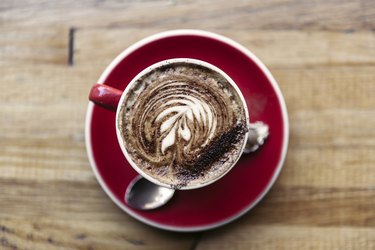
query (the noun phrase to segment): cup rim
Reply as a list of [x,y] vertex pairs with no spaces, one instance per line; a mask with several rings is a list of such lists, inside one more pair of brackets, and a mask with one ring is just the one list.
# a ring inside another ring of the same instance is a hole
[[232,164],[217,176],[211,178],[204,182],[191,185],[187,184],[188,185],[176,188],[171,187],[171,185],[164,183],[153,177],[144,172],[132,159],[128,151],[125,146],[125,141],[124,141],[119,128],[119,124],[121,105],[129,92],[138,79],[154,70],[163,66],[172,64],[177,63],[188,63],[202,66],[207,68],[219,74],[225,78],[235,90],[239,96],[244,109],[246,123],[249,124],[249,116],[247,104],[245,99],[241,91],[237,85],[229,75],[219,68],[207,62],[201,60],[189,58],[173,58],[171,59],[163,60],[153,64],[144,69],[133,78],[128,84],[122,94],[117,107],[116,112],[116,130],[117,140],[124,156],[131,166],[135,170],[143,177],[153,183],[157,185],[178,190],[188,190],[200,188],[211,184],[217,181],[226,175],[236,164],[240,158],[243,153],[247,141],[248,135],[248,131],[245,135],[241,148],[240,153]]
[[279,101],[281,110],[283,117],[283,141],[282,150],[279,162],[270,181],[264,189],[253,202],[249,204],[243,209],[234,215],[218,222],[201,226],[186,227],[182,226],[174,226],[162,224],[148,219],[140,215],[121,203],[108,187],[100,173],[95,161],[91,140],[91,119],[94,107],[93,103],[89,102],[86,113],[85,126],[85,144],[89,162],[92,169],[97,180],[104,191],[117,206],[134,218],[146,224],[160,229],[177,232],[195,232],[208,230],[220,227],[237,219],[249,211],[259,203],[269,191],[280,174],[286,158],[289,140],[289,122],[286,104],[281,91],[275,79],[267,68],[260,59],[248,49],[239,43],[225,36],[208,31],[195,29],[175,29],[161,32],[148,36],[131,45],[122,52],[108,65],[99,78],[96,83],[103,84],[105,80],[118,63],[131,53],[151,42],[168,37],[184,35],[194,35],[211,38],[227,44],[238,50],[252,60],[257,65],[267,78],[272,86]]

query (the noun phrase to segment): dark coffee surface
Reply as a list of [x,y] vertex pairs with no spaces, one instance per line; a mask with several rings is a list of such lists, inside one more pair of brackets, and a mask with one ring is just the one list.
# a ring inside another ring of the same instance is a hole
[[182,186],[207,182],[226,172],[240,156],[246,132],[245,112],[241,99],[232,85],[223,76],[208,68],[191,63],[176,62],[159,68],[141,77],[127,94],[121,107],[118,120],[121,135],[129,155],[139,168],[161,182],[178,188]]

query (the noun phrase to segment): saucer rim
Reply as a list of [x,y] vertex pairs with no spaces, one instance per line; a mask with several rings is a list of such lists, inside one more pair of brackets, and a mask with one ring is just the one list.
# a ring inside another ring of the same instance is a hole
[[284,164],[287,152],[289,140],[289,123],[287,110],[285,101],[279,86],[269,70],[250,50],[237,42],[225,36],[207,31],[194,29],[179,29],[161,32],[144,38],[128,47],[113,60],[102,73],[97,83],[102,84],[114,68],[125,58],[131,53],[151,42],[168,37],[186,35],[193,35],[215,39],[233,47],[251,59],[261,70],[265,75],[271,84],[275,92],[280,105],[283,121],[283,141],[280,159],[272,177],[262,192],[258,195],[256,199],[243,209],[231,216],[217,222],[208,224],[201,226],[174,226],[162,224],[145,218],[134,212],[129,208],[122,204],[121,202],[110,190],[100,174],[94,158],[91,141],[91,126],[94,104],[90,102],[88,104],[85,121],[85,142],[88,159],[95,176],[101,187],[114,203],[121,209],[134,218],[146,224],[160,229],[177,232],[198,232],[213,229],[229,223],[239,218],[243,215],[248,212],[262,200],[274,184],[280,173]]

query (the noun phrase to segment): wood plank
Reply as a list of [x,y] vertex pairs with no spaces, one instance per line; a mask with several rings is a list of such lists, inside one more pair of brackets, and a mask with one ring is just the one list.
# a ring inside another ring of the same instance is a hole
[[375,171],[375,157],[373,153],[375,147],[346,147],[342,148],[333,146],[333,147],[304,148],[297,145],[290,147],[288,153],[285,165],[276,186],[288,186],[290,187],[295,186],[324,187],[330,188],[334,187],[341,188],[349,187],[358,188],[375,188],[375,177],[371,173]]
[[[375,204],[375,185],[362,185],[362,187],[354,187],[339,185],[334,185],[341,176],[338,172],[338,177],[334,179],[329,179],[325,185],[319,186],[307,182],[303,185],[298,186],[286,183],[280,180],[262,202],[248,214],[241,219],[241,223],[248,225],[269,225],[274,224],[316,226],[341,226],[366,227],[373,228],[375,224],[374,210]],[[0,178],[1,189],[0,194],[2,205],[0,212],[0,218],[5,219],[40,218],[61,221],[84,222],[90,224],[91,221],[121,221],[125,224],[132,223],[133,219],[118,208],[104,193],[94,179],[82,181],[76,179],[60,181],[56,178],[49,180],[42,177],[37,180],[31,180],[11,178]],[[324,178],[319,175],[315,175],[315,179]],[[140,229],[142,223],[138,223]],[[303,171],[299,171],[301,176]]]
[[[328,67],[323,69],[318,67],[309,69],[276,69],[274,72],[280,83],[288,105],[291,126],[290,151],[287,160],[286,174],[280,180],[283,184],[322,186],[327,187],[338,186],[363,187],[374,183],[373,175],[368,175],[374,165],[373,148],[375,144],[373,127],[375,123],[373,107],[375,98],[370,97],[375,93],[373,84],[375,70],[371,67]],[[100,66],[96,65],[83,65],[72,67],[38,65],[23,67],[9,66],[3,67],[5,84],[0,85],[0,117],[0,128],[2,132],[0,136],[0,161],[4,170],[0,174],[1,178],[16,178],[28,180],[63,180],[90,181],[93,176],[88,167],[84,145],[84,123],[88,92],[92,82],[97,78]],[[336,90],[342,87],[342,91]],[[300,98],[302,92],[304,98]],[[39,86],[34,88],[28,86]]]
[[361,188],[339,187],[341,186],[331,188],[302,186],[285,186],[277,185],[268,195],[263,202],[245,216],[241,222],[247,225],[272,225],[276,224],[281,225],[320,226],[322,227],[341,226],[369,228],[373,229],[375,225],[374,206],[375,208],[375,186]]
[[320,111],[300,110],[294,112],[290,112],[291,133],[290,134],[290,145],[298,148],[313,147],[332,147],[335,149],[342,148],[346,148],[349,150],[354,150],[357,148],[365,151],[374,147],[375,145],[375,134],[373,128],[375,124],[375,113],[373,110],[361,109],[354,109],[350,110],[346,109],[325,109]]
[[8,27],[0,28],[1,37],[0,35],[0,65],[9,64],[14,64],[18,65],[22,64],[26,65],[41,64],[51,64],[66,65],[68,60],[68,29],[60,28],[55,28],[57,27],[46,29],[47,28],[33,29],[27,28],[15,29]]
[[[285,166],[277,185],[284,186],[299,186],[308,185],[312,187],[373,187],[375,182],[375,176],[368,173],[374,172],[375,160],[372,147],[329,147],[308,148],[296,146],[290,146]],[[83,142],[75,143],[69,140],[62,143],[53,143],[51,139],[40,140],[27,138],[23,142],[19,142],[20,139],[9,140],[3,140],[0,144],[2,149],[0,152],[0,163],[2,167],[0,174],[0,179],[9,179],[41,181],[67,181],[78,182],[85,181],[91,183],[95,181],[87,160],[85,148]],[[58,137],[57,140],[63,140]]]
[[31,64],[27,65],[17,64],[3,65],[0,69],[1,74],[0,79],[0,103],[4,107],[10,107],[30,109],[43,107],[47,108],[48,105],[60,106],[62,108],[66,105],[75,105],[79,111],[84,111],[88,102],[88,94],[92,85],[96,82],[104,68],[100,65],[83,65],[79,67],[72,67],[65,65],[53,65],[41,63],[42,64]]
[[[272,31],[250,31],[246,32],[236,31],[214,30],[239,42],[254,52],[270,68],[279,68],[324,65],[375,65],[375,34],[371,32],[357,32],[351,33],[329,32]],[[1,64],[19,64],[31,65],[37,63],[68,64],[68,50],[69,29],[43,30],[37,32],[32,32],[28,29],[6,30],[0,40]],[[164,29],[114,29],[110,30],[98,29],[79,29],[74,32],[74,63],[79,64],[99,65],[104,68],[119,53],[133,43],[149,35],[162,31]]]
[[[375,182],[375,176],[368,173],[374,172],[375,158],[373,153],[374,147],[346,147],[342,148],[333,146],[307,148],[296,145],[290,147],[284,169],[277,184],[281,186],[300,186],[307,185],[311,187],[359,187],[357,188],[373,187]],[[0,163],[2,167],[0,174],[0,179],[6,179],[42,181],[65,181],[80,182],[85,181],[91,183],[95,181],[87,160],[85,148],[83,142],[77,143],[67,140],[63,143],[53,143],[51,139],[40,140],[27,138],[21,143],[18,139],[10,140],[3,140],[0,145],[2,149],[0,152]]]
[[359,67],[351,66],[334,66],[332,67],[328,66],[317,67],[286,69],[271,68],[271,71],[278,82],[286,100],[288,111],[292,114],[297,111],[323,111],[329,109],[335,110],[343,110],[348,112],[357,110],[372,111],[375,104],[375,86],[373,83],[375,80],[374,66],[363,66]]
[[198,246],[197,250],[204,249],[274,249],[289,250],[312,249],[327,250],[338,249],[343,250],[348,249],[371,249],[375,248],[375,237],[373,229],[352,228],[344,227],[331,227],[327,228],[313,227],[307,227],[281,226],[277,225],[271,226],[261,226],[245,225],[241,224],[236,226],[228,227],[215,231],[206,233]]
[[[352,145],[361,146],[374,146],[373,126],[375,122],[372,108],[375,104],[375,87],[373,83],[375,79],[375,68],[371,67],[331,67],[303,69],[276,69],[272,71],[278,80],[286,100],[291,122],[291,144],[302,146],[332,145],[339,146]],[[0,124],[3,133],[1,139],[53,137],[72,139],[83,142],[83,126],[87,102],[87,94],[92,84],[98,77],[102,68],[96,65],[83,65],[75,67],[29,66],[25,67],[13,66],[2,67],[4,83],[0,85],[0,99],[2,120]],[[56,111],[43,115],[52,109]],[[41,119],[32,119],[39,116]],[[24,124],[29,124],[25,129]]]
[[8,140],[2,140],[0,144],[1,149],[0,154],[0,160],[1,170],[0,179],[7,180],[12,180],[19,181],[24,180],[40,182],[49,181],[64,181],[77,182],[96,183],[95,179],[87,158],[84,142],[77,143],[71,140],[65,140],[58,138],[55,139],[61,142],[55,143],[53,138],[47,139],[26,139],[20,143],[20,139]]
[[41,25],[49,25],[69,27],[99,27],[110,28],[119,27],[123,28],[130,27],[138,28],[151,27],[160,27],[166,29],[171,29],[181,27],[193,27],[203,29],[240,29],[245,30],[254,29],[343,30],[370,30],[374,28],[375,8],[373,1],[349,0],[343,0],[339,2],[332,0],[299,1],[295,0],[249,1],[234,0],[229,2],[224,0],[216,1],[210,0],[200,1],[198,5],[196,1],[160,1],[139,1],[135,0],[122,2],[116,1],[79,1],[67,0],[56,3],[50,3],[43,1],[32,1],[28,0],[20,1],[5,0],[1,2],[2,15],[0,20],[3,25],[14,27],[37,27]]
[[157,249],[161,250],[166,249],[190,249],[195,236],[194,234],[184,234],[170,233],[144,226],[134,221],[126,221],[122,220],[114,221],[102,221],[93,219],[86,222],[47,220],[42,218],[38,219],[25,217],[26,218],[12,220],[0,219],[0,248],[5,249],[109,249]]
[[[1,141],[7,138],[12,139],[21,139],[20,144],[22,144],[22,138],[39,140],[54,139],[61,140],[61,142],[58,141],[54,142],[58,145],[68,140],[74,144],[78,142],[83,143],[83,134],[86,106],[87,101],[83,100],[82,105],[77,104],[63,105],[64,104],[56,105],[42,106],[38,105],[32,106],[18,105],[6,106],[1,109],[0,113],[4,119],[0,126],[3,130],[4,133],[1,137]],[[54,112],[51,112],[44,116],[50,109],[54,109]],[[24,124],[27,124],[26,128]]]
[[[328,108],[335,109],[353,109],[371,110],[375,103],[375,87],[373,83],[375,79],[374,66],[318,66],[309,68],[301,67],[287,69],[275,67],[269,68],[277,80],[287,102],[288,111],[293,113],[299,110],[320,111]],[[105,63],[91,65],[85,64],[74,67],[55,67],[46,65],[6,66],[1,67],[0,101],[3,105],[21,105],[22,101],[27,101],[28,105],[43,105],[52,101],[56,105],[63,105],[70,102],[76,103],[87,101],[87,95],[92,85],[99,77],[101,73],[105,68]],[[304,98],[300,98],[302,94]]]
[[[258,56],[265,64],[271,68],[284,68],[323,65],[321,66],[334,65],[371,65],[375,64],[375,34],[372,32],[353,32],[349,33],[335,32],[281,31],[275,31],[253,30],[246,31],[222,30],[218,29],[213,31],[231,38],[242,44]],[[102,63],[106,65],[121,52],[130,45],[139,40],[150,35],[162,31],[162,29],[81,29],[76,31],[76,53],[75,55],[77,64]]]

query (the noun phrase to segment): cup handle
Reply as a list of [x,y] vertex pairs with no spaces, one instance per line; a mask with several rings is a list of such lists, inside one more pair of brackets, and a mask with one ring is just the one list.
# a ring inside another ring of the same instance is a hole
[[91,89],[89,96],[89,100],[102,107],[112,111],[116,111],[120,99],[123,92],[122,91],[104,84],[98,84],[96,83]]

